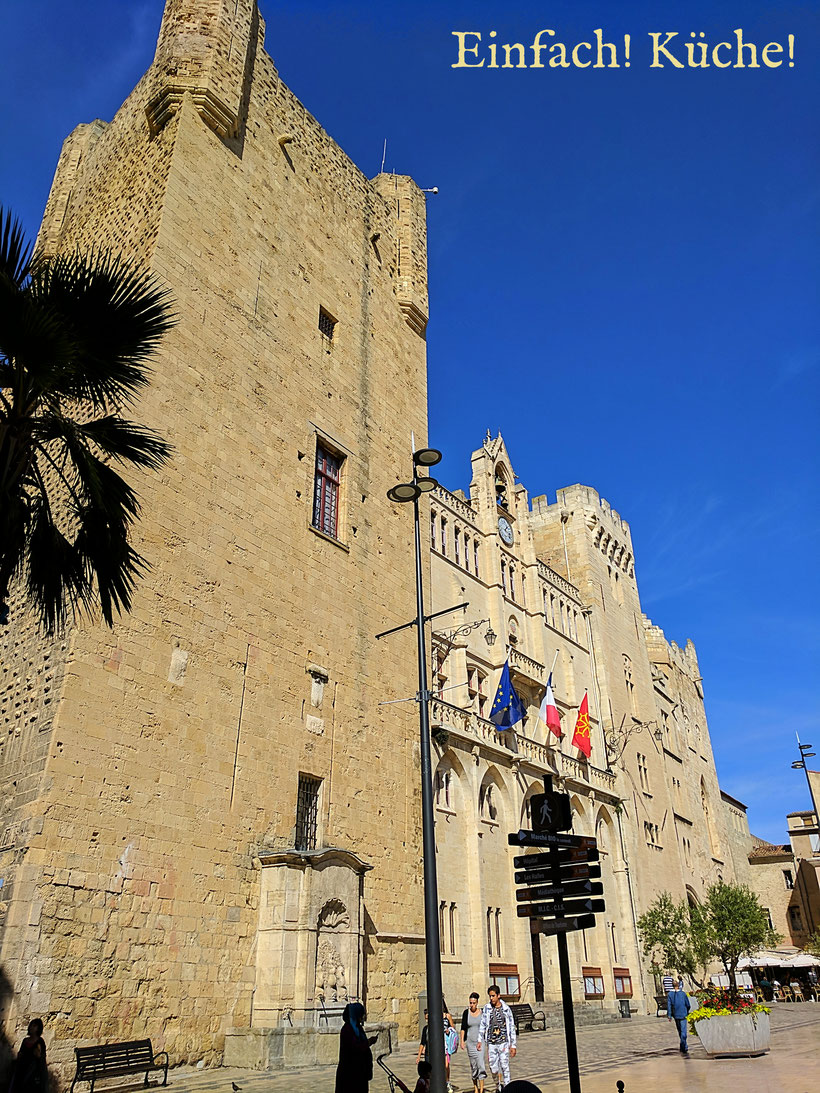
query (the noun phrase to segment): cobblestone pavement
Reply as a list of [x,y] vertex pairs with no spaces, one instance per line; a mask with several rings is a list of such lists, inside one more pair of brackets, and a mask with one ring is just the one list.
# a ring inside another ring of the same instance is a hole
[[[776,1006],[772,1010],[772,1044],[770,1053],[759,1058],[709,1060],[696,1038],[690,1038],[690,1057],[680,1057],[674,1026],[662,1018],[642,1017],[612,1024],[578,1028],[577,1035],[583,1093],[615,1093],[617,1079],[625,1082],[625,1093],[697,1093],[730,1085],[741,1093],[815,1093],[820,1071],[820,1006],[808,1003]],[[230,1093],[233,1081],[246,1093],[334,1093],[335,1068],[326,1066],[270,1073],[224,1068],[200,1071],[181,1067],[168,1074],[173,1093]],[[543,1093],[568,1093],[567,1075],[563,1032],[557,1031],[524,1034],[519,1040],[519,1051],[513,1063],[513,1077],[526,1078],[540,1087]],[[406,1043],[385,1060],[411,1089],[415,1083],[416,1044]],[[460,1050],[454,1058],[451,1078],[457,1090],[472,1093],[467,1056]],[[389,1093],[388,1077],[377,1067],[369,1093]],[[493,1090],[492,1082],[487,1081],[487,1093]]]

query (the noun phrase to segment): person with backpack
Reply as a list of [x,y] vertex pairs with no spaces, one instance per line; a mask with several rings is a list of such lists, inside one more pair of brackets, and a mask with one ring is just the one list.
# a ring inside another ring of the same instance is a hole
[[[445,1054],[445,1075],[448,1093],[454,1093],[454,1088],[450,1082],[450,1057],[458,1050],[458,1035],[452,1018],[446,1006],[446,1001],[442,1000]],[[426,1022],[422,1030],[419,1048],[417,1055],[417,1063],[426,1058],[429,1032],[429,1021],[428,1010],[425,1009],[424,1014]]]
[[461,1026],[460,1041],[461,1047],[466,1050],[470,1064],[474,1093],[484,1093],[484,1082],[486,1078],[486,1070],[483,1050],[478,1049],[478,1039],[482,1016],[479,1006],[480,996],[476,991],[469,995],[469,1007],[463,1011]]

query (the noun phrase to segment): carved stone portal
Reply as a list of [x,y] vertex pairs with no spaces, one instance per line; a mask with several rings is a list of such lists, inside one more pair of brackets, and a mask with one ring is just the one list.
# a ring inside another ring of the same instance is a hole
[[363,885],[365,871],[372,868],[352,853],[331,848],[312,851],[281,851],[260,854],[262,873],[255,990],[252,1027],[268,1028],[280,1026],[286,1012],[288,1025],[314,1027],[337,1022],[347,1001],[363,997],[365,986],[362,975],[364,926]]

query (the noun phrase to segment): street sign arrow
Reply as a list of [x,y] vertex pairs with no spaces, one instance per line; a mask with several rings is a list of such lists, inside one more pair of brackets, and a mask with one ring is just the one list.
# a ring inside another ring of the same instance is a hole
[[556,919],[549,921],[531,920],[530,925],[531,932],[550,935],[591,928],[595,927],[595,917],[592,913],[572,919]]
[[542,853],[527,855],[517,855],[512,859],[515,869],[562,868],[570,866],[574,863],[586,864],[590,862],[598,862],[600,855],[598,848],[554,848]]
[[566,901],[555,900],[547,903],[537,903],[519,906],[517,910],[517,917],[533,917],[537,918],[554,916],[563,917],[586,912],[603,912],[605,908],[605,900],[582,899]]
[[575,880],[591,878],[601,878],[601,865],[593,864],[589,865],[568,863],[564,867],[551,869],[547,868],[528,870],[514,873],[515,884],[561,884]]
[[516,890],[516,902],[527,902],[562,897],[566,899],[578,897],[603,895],[603,883],[586,880],[526,888]]
[[594,848],[597,844],[594,837],[553,833],[541,833],[522,829],[517,832],[508,834],[508,845],[583,848]]

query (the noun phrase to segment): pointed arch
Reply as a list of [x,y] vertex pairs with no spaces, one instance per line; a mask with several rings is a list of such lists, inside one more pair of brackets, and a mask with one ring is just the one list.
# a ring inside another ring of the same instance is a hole
[[479,819],[490,820],[501,823],[508,812],[510,804],[506,785],[497,767],[491,764],[487,768],[480,783],[478,799],[478,809]]
[[720,858],[720,848],[714,821],[709,804],[704,778],[702,776],[700,781],[701,801],[701,805],[708,837],[711,856],[714,858]]
[[466,793],[469,783],[465,769],[455,752],[452,748],[447,748],[440,757],[436,766],[433,777],[434,802],[436,806],[458,812],[462,810],[466,797]]

